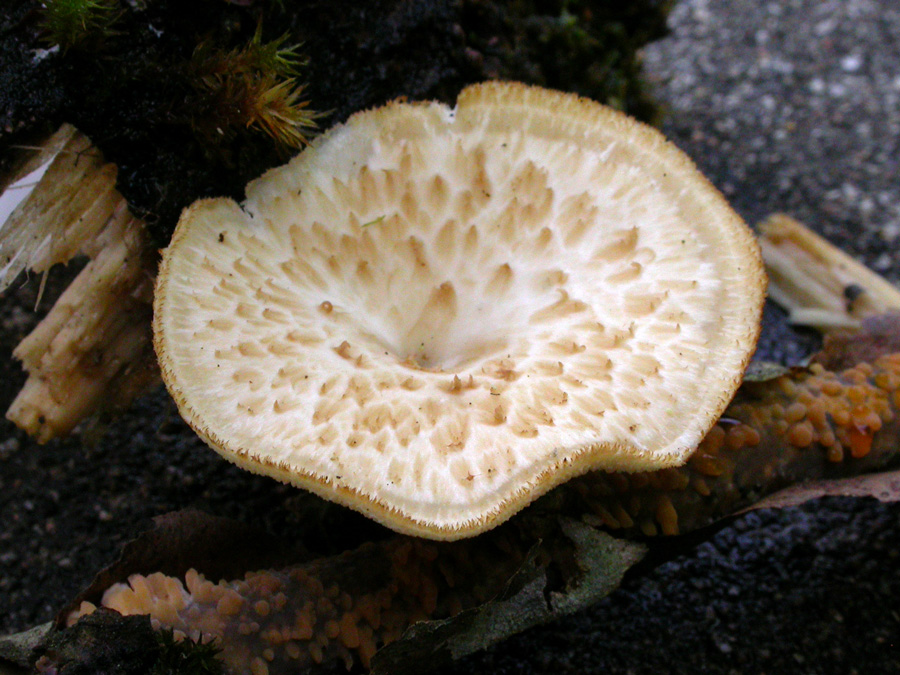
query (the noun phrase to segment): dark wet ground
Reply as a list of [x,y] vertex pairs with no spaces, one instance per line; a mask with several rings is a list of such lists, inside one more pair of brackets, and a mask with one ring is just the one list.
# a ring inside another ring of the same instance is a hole
[[[775,210],[785,211],[814,227],[891,279],[900,279],[900,46],[900,9],[894,0],[784,0],[780,2],[681,0],[672,17],[673,35],[647,51],[647,71],[668,111],[664,131],[690,154],[750,223]],[[882,505],[870,500],[832,499],[793,509],[747,514],[702,544],[649,573],[629,578],[620,590],[588,611],[524,634],[462,663],[454,672],[537,673],[900,673],[900,505]],[[80,436],[38,447],[4,421],[0,434],[0,634],[19,630],[49,619],[62,600],[75,593],[150,516],[190,505],[279,528],[306,525],[293,490],[250,475],[222,462],[187,430],[163,391],[144,397],[92,447]],[[5,409],[24,378],[9,357],[13,346],[36,321],[30,311],[37,285],[34,281],[0,304],[0,407]],[[786,340],[776,312],[770,312],[762,352],[786,359],[799,357],[805,340]]]

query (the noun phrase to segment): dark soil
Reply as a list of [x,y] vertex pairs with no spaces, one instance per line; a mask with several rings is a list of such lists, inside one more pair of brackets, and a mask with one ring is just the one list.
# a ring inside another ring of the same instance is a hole
[[[896,245],[900,232],[900,81],[897,77],[900,12],[893,0],[793,0],[777,3],[681,0],[672,17],[673,36],[647,50],[647,70],[668,110],[663,129],[700,164],[750,222],[774,210],[785,210],[831,237],[889,278],[900,279],[900,261]],[[453,672],[538,673],[900,673],[900,507],[863,499],[828,499],[791,509],[750,513],[660,567],[631,575],[617,592],[588,611],[526,633],[462,662]],[[162,389],[139,399],[95,444],[86,443],[85,433],[39,447],[6,422],[0,428],[0,634],[46,621],[153,516],[177,508],[196,507],[264,526],[275,532],[305,532],[308,539],[340,546],[340,532],[364,527],[354,515],[316,512],[298,491],[246,473],[220,460],[189,432]],[[11,348],[38,320],[31,312],[38,284],[33,280],[9,293],[0,304],[0,406],[5,409],[25,378],[11,358]],[[815,346],[812,338],[788,332],[778,311],[770,308],[761,356],[794,361]],[[67,272],[51,274],[51,286],[61,287]]]

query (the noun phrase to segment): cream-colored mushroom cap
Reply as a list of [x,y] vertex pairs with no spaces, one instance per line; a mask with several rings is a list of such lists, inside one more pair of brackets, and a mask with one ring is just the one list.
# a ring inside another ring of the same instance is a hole
[[243,206],[226,199],[201,200],[186,210],[164,255],[155,295],[155,345],[167,385],[187,422],[219,453],[246,469],[288,481],[362,512],[398,531],[445,540],[472,535],[494,526],[555,485],[590,469],[643,470],[682,463],[733,397],[756,342],[765,283],[758,248],[749,230],[688,159],[656,131],[608,108],[575,96],[516,84],[491,83],[466,88],[453,109],[438,103],[394,103],[355,115],[319,138],[294,160],[249,184]]

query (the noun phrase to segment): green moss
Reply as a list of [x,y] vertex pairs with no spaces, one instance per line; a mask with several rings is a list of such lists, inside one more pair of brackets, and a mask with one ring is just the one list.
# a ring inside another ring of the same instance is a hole
[[195,49],[187,70],[193,93],[188,102],[193,128],[208,141],[215,142],[218,138],[229,139],[242,128],[262,130],[282,146],[296,149],[305,144],[309,133],[315,126],[316,114],[308,109],[308,102],[302,98],[303,87],[296,78],[306,59],[298,53],[299,45],[285,46],[288,38],[286,34],[270,42],[262,42],[261,26],[258,26],[253,38],[241,49],[225,50],[207,41],[201,42]]
[[117,0],[45,0],[42,10],[42,27],[45,33],[44,40],[52,45],[58,45],[65,51],[74,47],[96,48],[114,33],[113,27],[120,15],[120,11]]
[[222,675],[224,671],[222,663],[217,657],[220,651],[214,642],[195,642],[188,639],[176,641],[171,630],[156,631],[159,644],[159,657],[148,675]]
[[154,631],[148,615],[123,616],[112,610],[101,608],[91,614],[82,617],[71,627],[51,632],[37,649],[42,655],[42,672],[70,675],[97,675],[103,673],[114,673],[118,675],[224,675],[224,666],[218,658],[220,650],[215,642],[193,641],[189,639],[176,640],[171,630]]
[[666,30],[665,22],[674,0],[634,0],[627,2],[608,0],[514,0],[508,3],[463,2],[467,12],[463,25],[470,28],[465,39],[478,56],[481,67],[487,76],[519,80],[580,94],[620,109],[645,121],[655,123],[660,111],[647,92],[641,74],[641,49],[647,43],[664,35]]

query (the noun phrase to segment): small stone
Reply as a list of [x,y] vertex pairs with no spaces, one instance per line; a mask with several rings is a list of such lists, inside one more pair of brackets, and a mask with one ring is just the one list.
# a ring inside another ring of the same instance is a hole
[[872,264],[875,269],[880,272],[885,272],[889,270],[893,265],[893,261],[891,255],[885,252],[880,255]]
[[884,240],[888,242],[891,242],[900,237],[900,222],[892,221],[882,226],[881,231],[881,235]]
[[12,437],[0,442],[0,461],[6,460],[20,448],[20,442],[18,438]]
[[846,72],[857,72],[861,67],[863,63],[863,59],[861,55],[857,54],[851,54],[842,58],[840,62],[841,69]]

